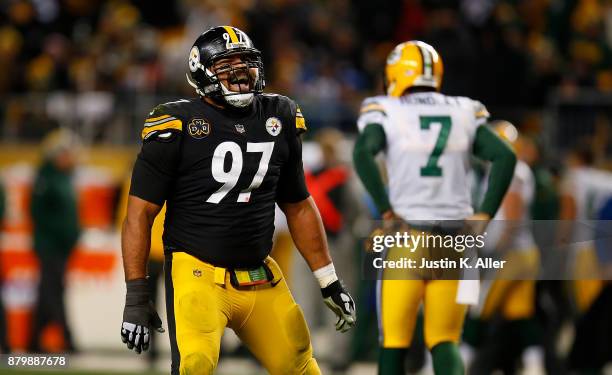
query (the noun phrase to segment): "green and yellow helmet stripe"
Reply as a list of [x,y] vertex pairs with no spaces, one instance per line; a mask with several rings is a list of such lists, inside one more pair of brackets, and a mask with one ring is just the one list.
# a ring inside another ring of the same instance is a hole
[[422,61],[422,74],[427,77],[429,78],[433,76],[433,58],[431,54],[424,46],[420,45],[418,45],[418,49],[421,55]]
[[431,87],[440,91],[443,73],[443,65],[440,57],[433,47],[421,41],[409,41],[397,45],[388,56],[385,70],[385,74],[387,85],[387,94],[393,96],[398,97],[404,94],[406,90],[412,87],[417,86]]

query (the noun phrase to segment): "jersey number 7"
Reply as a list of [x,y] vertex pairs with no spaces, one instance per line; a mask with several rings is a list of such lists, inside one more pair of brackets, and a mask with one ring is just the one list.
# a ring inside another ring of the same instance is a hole
[[[238,181],[243,167],[243,155],[240,147],[236,142],[227,141],[219,144],[216,148],[213,154],[211,170],[213,179],[223,184],[220,188],[207,199],[206,202],[217,204],[234,188]],[[268,165],[271,158],[274,146],[274,142],[264,142],[256,143],[248,142],[246,152],[258,152],[262,154],[257,171],[249,187],[241,191],[237,198],[237,202],[249,202],[251,191],[259,187],[263,181],[268,169]],[[226,172],[224,168],[226,157],[228,153],[231,155],[232,161],[230,169]]]
[[420,128],[423,130],[430,130],[431,124],[438,123],[441,125],[439,134],[437,140],[425,166],[420,168],[420,175],[428,177],[438,177],[442,176],[442,170],[438,163],[439,158],[446,146],[450,132],[452,123],[450,116],[420,116]]

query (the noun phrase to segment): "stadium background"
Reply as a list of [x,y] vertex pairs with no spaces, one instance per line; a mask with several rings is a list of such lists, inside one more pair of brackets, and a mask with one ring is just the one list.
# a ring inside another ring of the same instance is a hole
[[[37,277],[37,262],[31,250],[28,198],[43,137],[58,126],[71,129],[81,137],[81,156],[75,179],[79,194],[79,214],[84,231],[70,262],[67,293],[68,315],[79,351],[74,364],[103,371],[146,368],[144,359],[135,365],[132,354],[122,349],[118,333],[124,293],[116,224],[118,196],[137,152],[143,118],[156,104],[195,94],[185,80],[187,52],[196,36],[213,25],[230,24],[245,30],[263,53],[268,91],[281,93],[296,99],[306,116],[311,142],[323,128],[335,128],[339,159],[350,164],[351,141],[356,133],[355,121],[362,98],[381,91],[382,68],[388,51],[401,40],[420,39],[433,45],[445,60],[444,93],[474,97],[486,104],[493,117],[511,120],[525,133],[537,139],[542,158],[538,165],[556,178],[561,173],[564,154],[579,142],[588,142],[600,167],[610,169],[612,101],[612,2],[604,0],[409,0],[351,1],[259,0],[202,1],[6,0],[0,6],[0,176],[8,197],[1,242],[3,295],[8,314],[10,344],[16,351],[26,346]],[[308,274],[301,263],[294,265],[294,290],[301,303],[317,304]],[[318,324],[321,312],[305,307],[314,332],[316,355],[324,361],[332,341]],[[321,162],[321,143],[312,142],[305,149],[306,165],[314,170]],[[221,360],[221,373],[253,371],[247,360]],[[62,350],[62,337],[52,325],[44,337],[47,350]],[[369,218],[367,199],[357,183],[350,182],[356,199],[362,203],[358,217]],[[357,254],[353,248],[335,257],[352,267],[358,285]],[[365,364],[353,373],[372,373],[373,366]],[[168,358],[162,356],[157,368],[165,370]]]

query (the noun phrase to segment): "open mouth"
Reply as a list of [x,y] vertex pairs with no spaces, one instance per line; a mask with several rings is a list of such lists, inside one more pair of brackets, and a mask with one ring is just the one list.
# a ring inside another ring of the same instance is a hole
[[248,92],[250,89],[250,81],[248,77],[244,76],[240,76],[238,77],[232,77],[228,80],[229,86],[229,90],[237,92]]
[[229,81],[230,84],[248,84],[249,82],[249,81],[248,77],[231,77]]

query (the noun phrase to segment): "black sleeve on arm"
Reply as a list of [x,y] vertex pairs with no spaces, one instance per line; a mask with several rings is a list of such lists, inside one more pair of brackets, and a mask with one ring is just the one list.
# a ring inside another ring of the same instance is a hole
[[302,201],[310,196],[306,186],[303,167],[302,156],[302,149],[301,138],[294,133],[288,136],[289,150],[289,158],[281,170],[280,176],[277,184],[276,201],[280,203],[294,203]]
[[356,141],[353,153],[353,160],[356,172],[366,189],[373,199],[378,209],[381,214],[390,209],[391,207],[389,200],[375,157],[380,152],[386,148],[386,137],[383,128],[380,124],[368,124],[363,131],[358,137]]
[[171,139],[159,140],[156,137],[145,140],[140,152],[137,157],[134,167],[131,181],[130,194],[152,203],[162,206],[174,181],[179,162],[180,154],[180,134],[173,134]]
[[516,161],[516,157],[509,145],[500,138],[490,129],[486,125],[478,126],[473,147],[474,155],[479,158],[492,162],[492,164],[488,179],[488,186],[479,211],[486,213],[493,217],[497,211],[513,178]]

